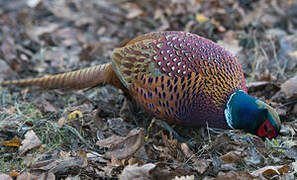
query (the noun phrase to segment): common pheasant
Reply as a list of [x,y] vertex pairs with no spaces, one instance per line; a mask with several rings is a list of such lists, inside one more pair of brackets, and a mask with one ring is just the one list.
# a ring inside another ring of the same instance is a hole
[[228,129],[242,129],[250,133],[263,137],[273,138],[278,135],[280,128],[280,120],[278,115],[272,107],[257,99],[248,95],[242,68],[237,58],[229,52],[217,44],[205,38],[187,32],[170,31],[166,32],[157,32],[141,35],[129,41],[121,47],[114,49],[112,56],[112,62],[84,69],[66,73],[25,80],[5,81],[1,85],[19,85],[24,86],[35,85],[50,88],[61,88],[80,89],[99,85],[110,84],[122,89],[130,94],[143,108],[157,117],[166,121],[194,127],[205,126]]

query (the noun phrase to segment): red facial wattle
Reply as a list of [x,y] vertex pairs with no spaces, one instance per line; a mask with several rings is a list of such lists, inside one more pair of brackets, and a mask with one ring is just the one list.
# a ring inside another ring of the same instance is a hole
[[276,131],[274,127],[268,120],[268,118],[259,128],[257,134],[259,135],[257,136],[264,137],[273,138],[277,136],[277,135]]

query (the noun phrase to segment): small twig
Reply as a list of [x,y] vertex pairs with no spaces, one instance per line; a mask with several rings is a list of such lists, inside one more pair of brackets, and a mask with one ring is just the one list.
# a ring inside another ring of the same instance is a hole
[[278,109],[285,106],[295,103],[297,103],[297,99],[290,101],[286,103],[280,105],[275,108]]
[[210,131],[209,130],[208,122],[206,122],[207,127],[207,131],[208,135],[209,143],[211,143]]

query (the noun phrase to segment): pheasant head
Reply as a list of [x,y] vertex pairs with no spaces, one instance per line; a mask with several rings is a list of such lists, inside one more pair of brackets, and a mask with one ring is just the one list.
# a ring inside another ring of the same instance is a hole
[[239,90],[231,95],[228,102],[227,101],[226,107],[224,112],[227,123],[231,128],[236,129],[242,129],[250,133],[255,134],[263,138],[267,137],[272,138],[276,137],[279,133],[280,129],[280,120],[278,115],[276,111],[270,106],[262,101],[258,100],[255,98],[250,96],[243,91]]

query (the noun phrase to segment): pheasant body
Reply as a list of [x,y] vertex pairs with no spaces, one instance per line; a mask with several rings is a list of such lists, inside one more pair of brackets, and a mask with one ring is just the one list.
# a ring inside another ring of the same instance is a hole
[[68,88],[77,89],[89,87],[102,84],[111,84],[126,91],[146,110],[158,117],[167,121],[177,123],[188,126],[206,126],[218,128],[229,128],[244,129],[249,132],[262,136],[271,138],[276,136],[280,128],[280,120],[274,109],[268,105],[248,95],[242,68],[237,58],[217,44],[209,40],[194,34],[174,31],[175,32],[158,32],[145,34],[137,37],[131,40],[121,47],[114,50],[112,56],[112,63],[97,66],[82,70],[56,75],[26,80],[8,81],[1,83],[4,85],[38,85],[43,87],[58,88]]
[[152,33],[144,35],[120,48],[114,50],[112,58],[114,70],[125,86],[130,90],[130,94],[147,110],[151,112],[160,118],[190,126],[205,126],[207,122],[210,127],[224,128],[228,127],[225,120],[224,113],[224,107],[232,93],[240,89],[246,91],[245,82],[241,66],[236,58],[219,46],[211,41],[193,34],[184,32],[163,32],[159,33]]

